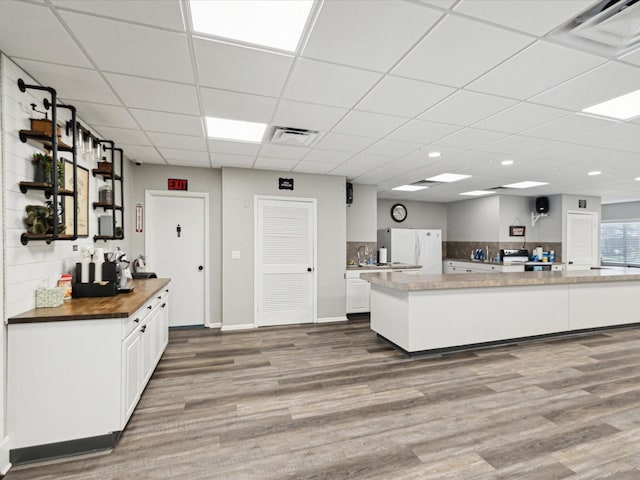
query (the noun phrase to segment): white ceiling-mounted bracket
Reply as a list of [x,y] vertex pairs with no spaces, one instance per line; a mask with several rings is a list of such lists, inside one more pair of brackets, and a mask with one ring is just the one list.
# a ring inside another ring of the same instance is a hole
[[531,223],[532,227],[535,226],[536,222],[541,218],[543,217],[547,217],[550,215],[547,213],[543,213],[537,214],[533,212],[531,212]]

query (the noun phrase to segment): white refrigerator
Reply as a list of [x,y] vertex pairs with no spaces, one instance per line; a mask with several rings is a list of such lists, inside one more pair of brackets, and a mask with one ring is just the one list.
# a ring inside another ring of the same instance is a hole
[[410,229],[389,228],[378,230],[377,248],[388,248],[388,262],[421,265],[423,274],[442,274],[442,231],[438,229]]

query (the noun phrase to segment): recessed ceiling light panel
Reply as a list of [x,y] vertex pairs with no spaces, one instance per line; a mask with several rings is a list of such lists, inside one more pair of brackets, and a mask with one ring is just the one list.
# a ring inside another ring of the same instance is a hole
[[481,196],[488,195],[496,193],[495,191],[481,190],[473,190],[475,191],[464,192],[459,194],[459,195],[470,196]]
[[637,181],[640,181],[640,177],[637,177],[633,180]]
[[588,175],[591,176],[596,176],[601,174],[603,172],[599,171],[592,171],[588,172]]
[[427,178],[428,181],[443,182],[447,183],[461,180],[472,177],[470,175],[458,174],[444,173],[433,177]]
[[267,125],[266,124],[210,117],[206,117],[207,135],[211,138],[246,142],[261,143]]
[[535,187],[544,185],[548,185],[548,183],[546,182],[526,181],[522,181],[524,182],[512,183],[514,184],[503,185],[503,187],[507,188],[511,188],[522,189]]
[[441,156],[441,152],[433,151],[428,153],[428,157],[433,158],[439,158]]
[[190,0],[191,15],[194,31],[249,43],[294,52],[297,47],[312,6],[313,0],[245,0],[241,1],[233,0]]
[[625,120],[636,117],[640,115],[640,89],[626,94],[587,108],[583,109],[583,112],[617,119],[621,120]]
[[501,165],[506,166],[510,166],[514,164],[514,161],[512,160],[503,160],[502,162],[501,160]]
[[392,190],[401,191],[405,191],[410,192],[422,190],[427,188],[429,188],[425,186],[407,185],[403,185],[396,187],[392,188]]

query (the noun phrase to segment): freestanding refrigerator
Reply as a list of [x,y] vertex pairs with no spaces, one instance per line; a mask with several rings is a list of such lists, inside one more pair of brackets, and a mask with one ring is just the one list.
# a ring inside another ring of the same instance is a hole
[[410,229],[388,228],[378,230],[378,240],[377,244],[378,248],[387,248],[388,252],[388,261],[395,263],[399,263],[421,265],[423,274],[442,274],[442,231],[438,229]]

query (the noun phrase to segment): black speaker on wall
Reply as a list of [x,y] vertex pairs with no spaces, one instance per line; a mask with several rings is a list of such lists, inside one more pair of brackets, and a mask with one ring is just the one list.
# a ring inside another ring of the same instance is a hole
[[352,204],[353,200],[353,184],[348,182],[346,184],[346,203],[348,204]]
[[537,213],[539,213],[544,214],[549,212],[549,198],[547,197],[537,197],[535,200],[535,209]]

